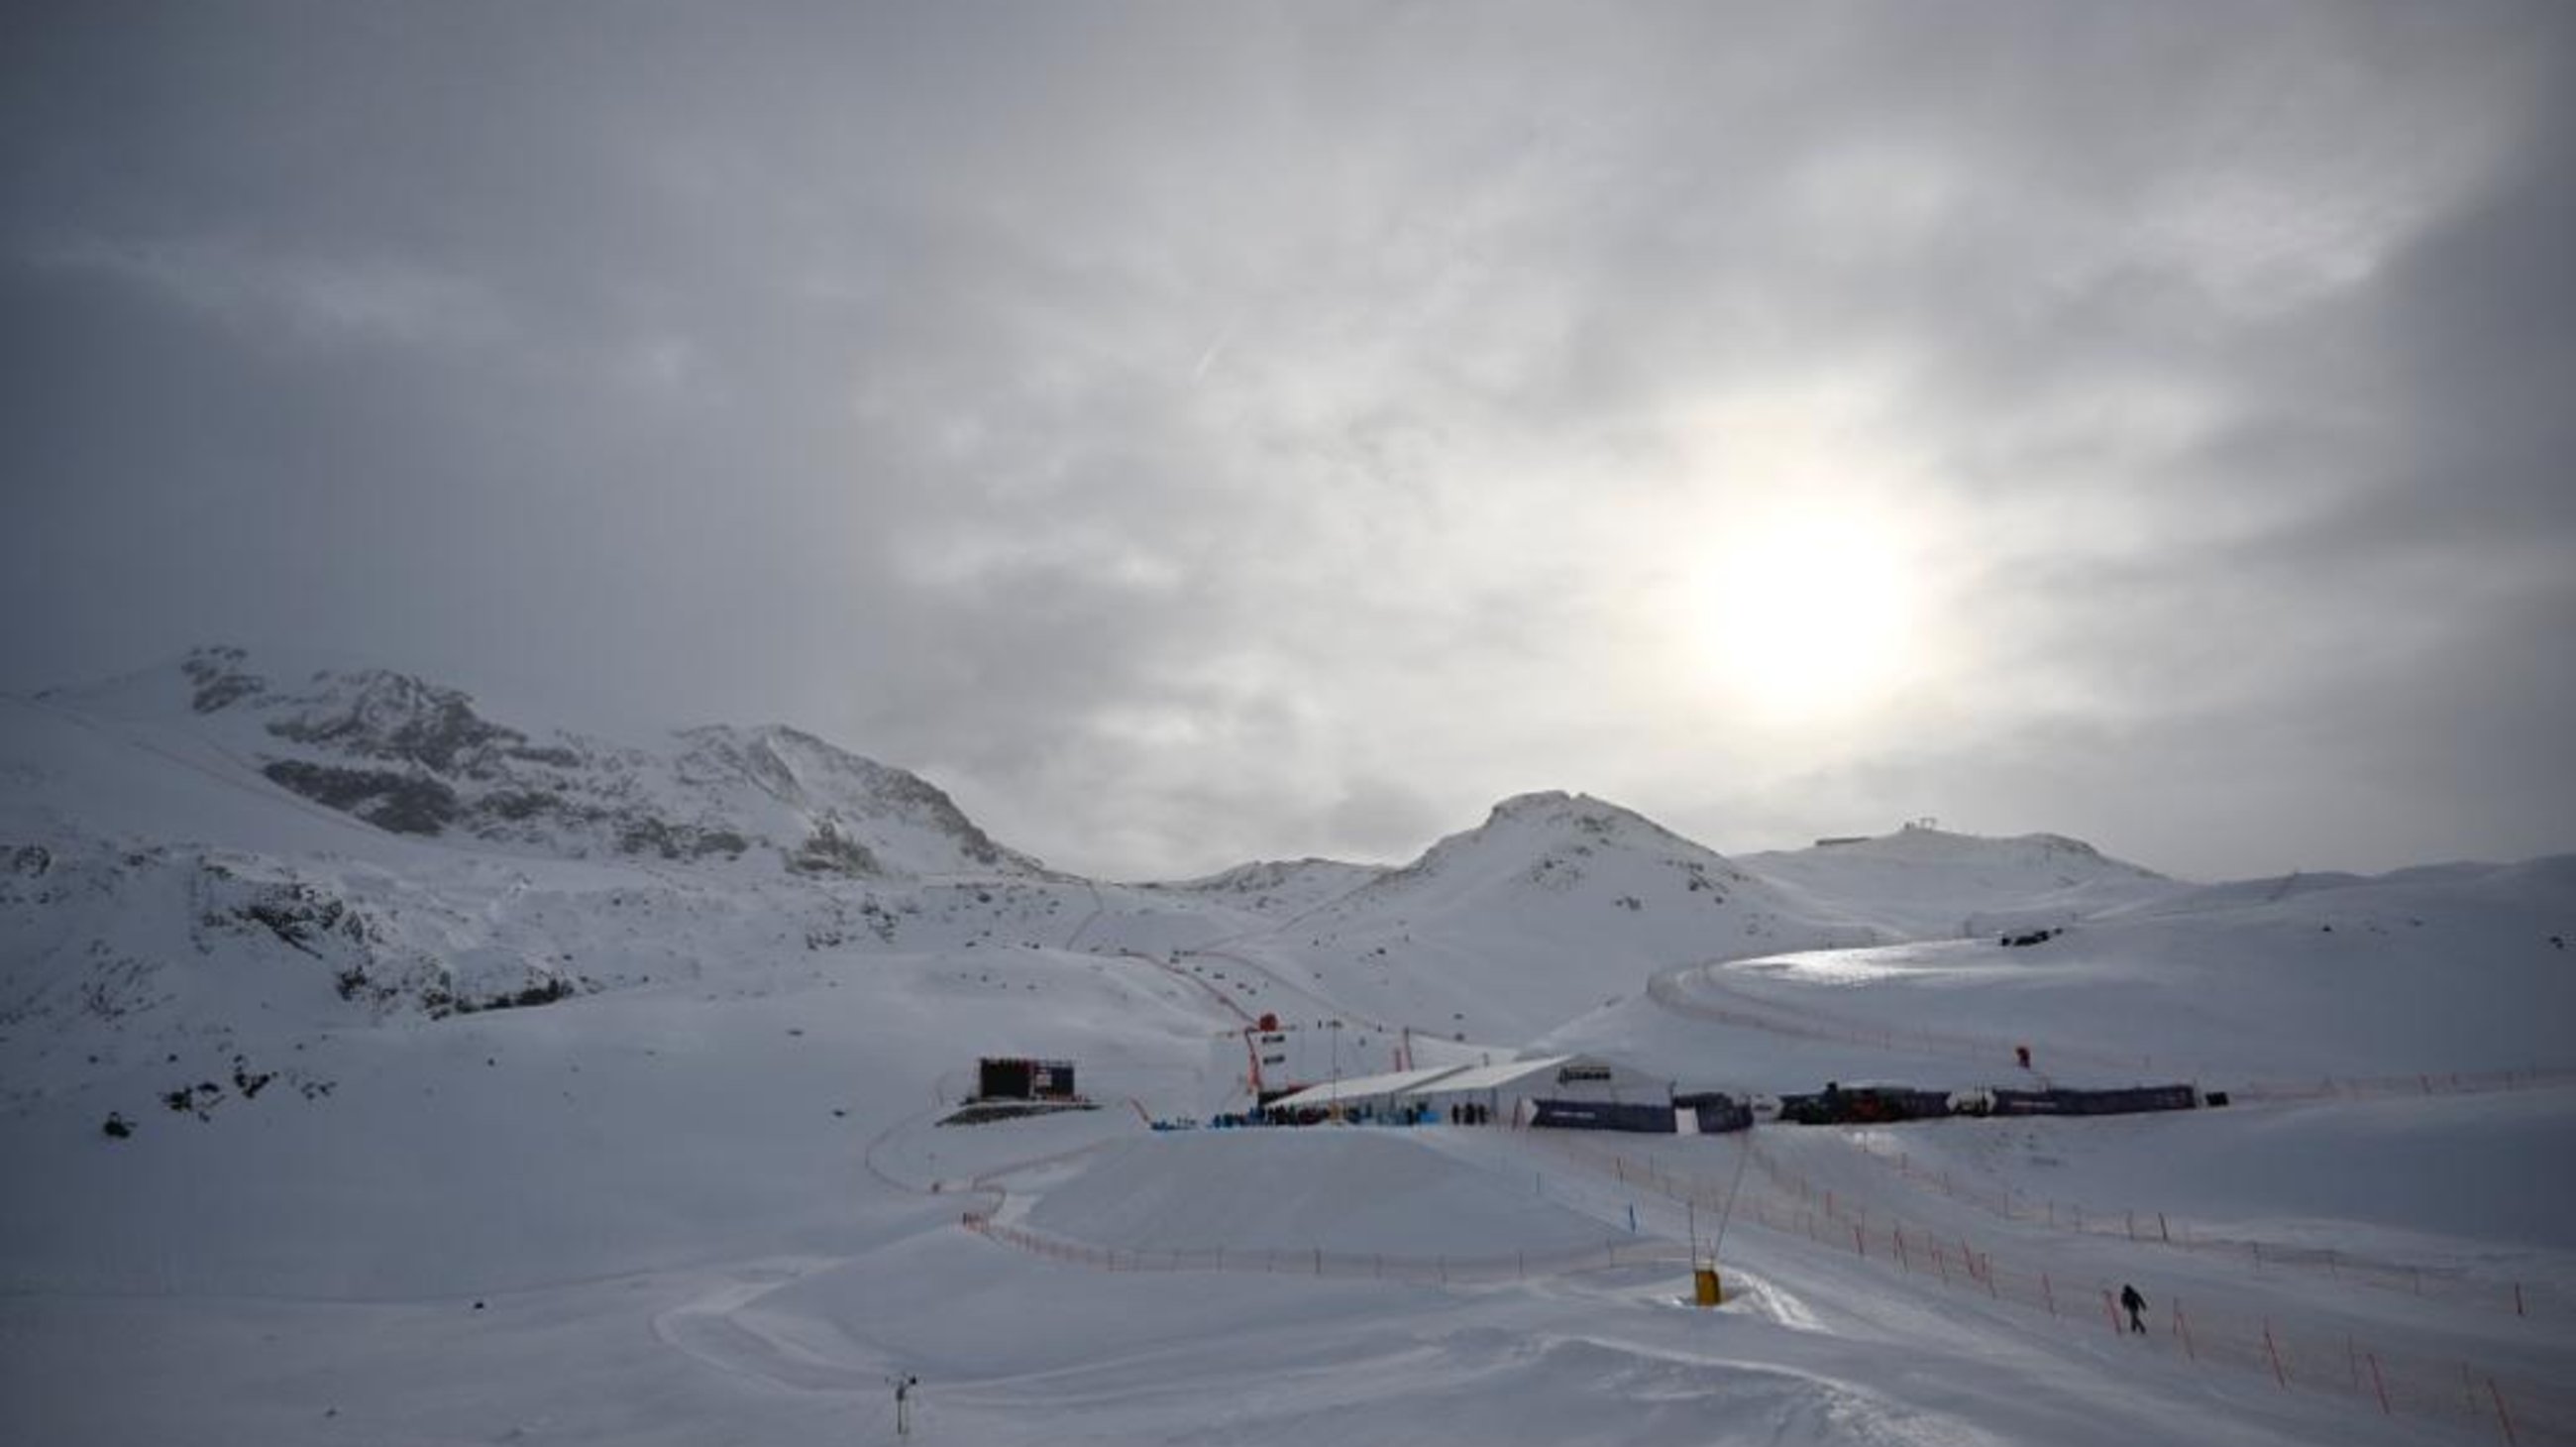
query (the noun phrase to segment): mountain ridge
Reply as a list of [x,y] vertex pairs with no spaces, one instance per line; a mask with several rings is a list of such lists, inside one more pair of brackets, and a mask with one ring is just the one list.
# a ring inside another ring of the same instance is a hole
[[247,649],[219,644],[194,650],[174,664],[37,696],[45,706],[209,744],[290,794],[393,834],[436,840],[455,836],[565,858],[632,856],[700,866],[753,865],[766,855],[787,872],[867,878],[904,878],[969,873],[1038,878],[1052,874],[1039,860],[998,843],[930,782],[786,725],[707,724],[672,731],[670,750],[657,751],[560,729],[541,734],[487,717],[465,691],[385,668],[321,668],[298,680],[259,667]]

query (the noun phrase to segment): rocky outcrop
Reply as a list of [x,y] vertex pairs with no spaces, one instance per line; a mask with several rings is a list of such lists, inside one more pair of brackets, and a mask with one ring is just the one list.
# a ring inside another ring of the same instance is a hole
[[899,878],[930,874],[1045,875],[1040,862],[999,845],[931,783],[789,727],[708,726],[682,731],[668,754],[630,748],[560,730],[543,738],[488,717],[464,691],[383,669],[321,669],[292,684],[258,673],[242,648],[197,649],[181,664],[190,709],[248,742],[266,779],[315,803],[392,832],[433,838],[460,834],[530,851],[576,857],[619,854],[693,865],[759,867],[850,878]]

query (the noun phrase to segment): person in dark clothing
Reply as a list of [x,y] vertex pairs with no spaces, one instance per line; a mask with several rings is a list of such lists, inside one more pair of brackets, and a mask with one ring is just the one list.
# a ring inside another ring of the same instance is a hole
[[2131,1331],[2143,1335],[2146,1331],[2140,1314],[2147,1302],[2132,1284],[2124,1284],[2119,1300],[2121,1305],[2129,1314]]

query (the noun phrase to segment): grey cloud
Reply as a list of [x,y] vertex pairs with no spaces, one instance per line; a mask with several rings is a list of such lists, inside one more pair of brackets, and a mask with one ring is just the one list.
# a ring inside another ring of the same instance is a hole
[[[1397,853],[1533,784],[1609,792],[1738,848],[1929,811],[2082,832],[2179,870],[2260,867],[2262,849],[2391,864],[2418,853],[2547,847],[2560,806],[2497,779],[2565,773],[2544,741],[2576,708],[2546,636],[2568,607],[2567,87],[2568,23],[2554,6],[2288,5],[2232,14],[1999,3],[1979,6],[1306,6],[1221,13],[1150,7],[773,7],[723,21],[669,6],[13,13],[0,44],[0,363],[17,382],[0,400],[0,684],[27,689],[172,653],[208,634],[326,645],[538,699],[598,727],[782,716],[937,776],[1000,835],[1065,865],[1127,875],[1198,873],[1252,853]],[[1864,716],[1784,731],[1712,702],[1669,599],[1731,526],[1800,488],[1853,515],[1901,512],[1915,532],[1938,665]],[[1746,460],[1746,405],[1816,397],[1830,460],[1883,476],[1789,475]],[[2359,778],[2417,779],[2330,823],[2247,830],[2235,799],[2355,798]],[[2406,691],[2482,702],[2468,729]]]

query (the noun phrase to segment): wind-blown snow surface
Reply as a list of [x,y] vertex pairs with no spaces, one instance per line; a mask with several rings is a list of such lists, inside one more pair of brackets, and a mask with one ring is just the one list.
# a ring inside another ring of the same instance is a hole
[[[2474,1410],[2492,1389],[2524,1441],[2568,1440],[2576,1413],[2547,1390],[2571,1366],[2570,1091],[2368,1094],[2132,1121],[1971,1122],[1853,1134],[1771,1127],[1722,1255],[1739,1300],[1709,1315],[1680,1309],[1682,1244],[1711,1227],[1662,1193],[1680,1178],[1730,1179],[1744,1139],[1624,1141],[1626,1164],[1502,1130],[1148,1133],[1142,1120],[1242,1103],[1225,1042],[1264,1009],[1512,1043],[1545,1034],[1693,1083],[1780,1090],[1872,1075],[1959,1086],[2011,1079],[2009,1041],[2069,1079],[2200,1072],[2206,1085],[2510,1070],[2567,1065],[2571,861],[2194,889],[2058,840],[1910,834],[1731,862],[1598,799],[1527,795],[1400,871],[1308,861],[1152,888],[1067,879],[987,838],[923,781],[790,730],[700,729],[648,750],[496,722],[456,691],[369,669],[326,675],[211,650],[176,668],[36,700],[0,700],[0,1369],[0,1441],[59,1443],[892,1441],[889,1372],[921,1374],[920,1435],[956,1442],[2426,1442],[2498,1436]],[[2347,1391],[2186,1359],[2172,1334],[2134,1341],[1958,1291],[1763,1222],[1751,1199],[1800,1210],[1792,1175],[1876,1221],[1917,1220],[2087,1292],[2128,1279],[2226,1322],[2272,1320],[2289,1342],[2370,1345],[2399,1388],[2396,1417]],[[1073,1056],[1100,1111],[970,1128],[933,1126],[983,1052]],[[2067,1229],[2058,1210],[2166,1212],[2194,1249]],[[2036,947],[1958,936],[1986,920],[2072,927]],[[1045,1256],[959,1229],[970,1208],[1050,1246]],[[1222,1247],[1229,1270],[1132,1270]]]
[[1911,824],[1894,834],[1740,857],[1739,865],[1845,916],[1865,919],[1892,936],[1910,938],[1983,935],[2061,925],[2112,908],[2162,900],[2189,888],[2152,871],[2105,857],[2088,844],[2053,834],[1986,840]]

